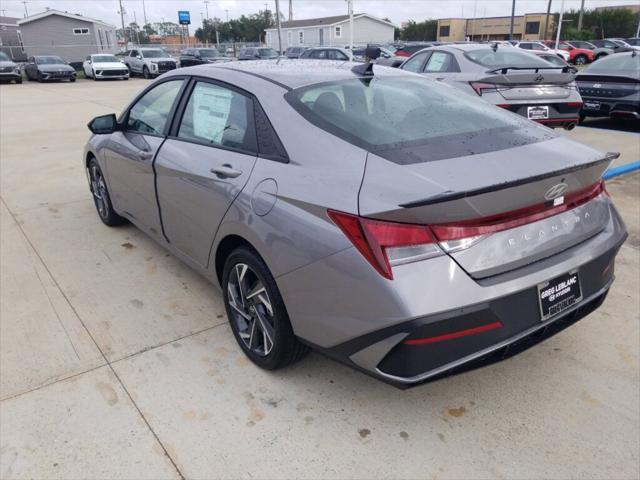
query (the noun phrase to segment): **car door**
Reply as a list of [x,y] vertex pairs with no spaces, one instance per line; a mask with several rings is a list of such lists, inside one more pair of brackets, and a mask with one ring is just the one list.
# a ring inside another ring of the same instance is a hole
[[212,81],[199,80],[193,84],[187,101],[183,101],[183,113],[178,113],[171,134],[159,152],[155,163],[158,199],[165,235],[172,245],[199,265],[206,267],[215,233],[228,208],[247,182],[257,158],[256,138],[253,115],[253,99],[234,87]]
[[129,63],[132,71],[134,71],[137,73],[141,73],[142,71],[142,60],[138,57],[142,56],[138,50],[133,50],[130,52]]
[[141,226],[157,236],[162,232],[157,206],[154,181],[153,162],[156,155],[166,137],[169,120],[186,81],[183,77],[162,82],[145,91],[130,107],[121,120],[123,130],[113,133],[104,153],[107,175],[113,203],[117,210],[125,213]]
[[36,68],[35,61],[34,57],[29,57],[28,60],[27,64],[25,66],[25,72],[27,76],[27,78],[31,79],[36,77]]

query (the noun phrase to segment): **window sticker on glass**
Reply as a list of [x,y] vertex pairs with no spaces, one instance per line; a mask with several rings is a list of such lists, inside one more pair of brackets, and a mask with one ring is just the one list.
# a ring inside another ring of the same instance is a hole
[[445,70],[445,63],[448,59],[447,55],[440,52],[435,52],[429,60],[427,67],[427,71],[440,72]]
[[205,138],[214,143],[221,143],[222,137],[227,124],[227,120],[229,115],[232,95],[231,91],[222,89],[204,88],[194,90],[193,98],[194,104],[193,118],[194,130],[194,135],[201,138]]

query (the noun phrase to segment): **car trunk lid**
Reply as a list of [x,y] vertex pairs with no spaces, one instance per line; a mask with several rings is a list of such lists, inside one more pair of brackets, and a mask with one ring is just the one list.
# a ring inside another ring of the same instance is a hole
[[[606,201],[590,202],[601,197],[601,175],[617,154],[605,154],[562,137],[552,140],[486,153],[405,165],[397,165],[373,154],[369,155],[359,198],[360,216],[400,223],[429,225],[443,248],[473,277],[482,278],[504,272],[549,256],[577,244],[598,233],[606,224],[609,213]],[[588,221],[575,220],[586,213]],[[493,231],[491,225],[501,225]]]

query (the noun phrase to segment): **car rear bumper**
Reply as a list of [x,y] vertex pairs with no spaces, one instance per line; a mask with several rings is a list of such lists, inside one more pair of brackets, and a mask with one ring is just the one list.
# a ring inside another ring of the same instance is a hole
[[[607,116],[616,117],[631,118],[640,119],[640,98],[618,98],[614,99],[610,98],[594,97],[583,97],[585,104],[580,112],[580,116],[609,117]],[[589,108],[590,105],[597,105],[599,108]]]
[[[506,358],[551,336],[588,315],[602,303],[613,280],[615,256],[628,234],[614,207],[605,229],[589,239],[560,253],[521,268],[480,280],[472,278],[449,257],[442,257],[399,267],[393,281],[381,280],[376,272],[368,274],[357,266],[351,256],[360,254],[349,249],[317,263],[282,276],[277,279],[296,333],[302,340],[331,357],[393,385],[404,388]],[[541,321],[538,285],[570,271],[577,271],[580,279],[582,300],[546,321]]]
[[498,106],[518,114],[528,119],[528,111],[529,107],[537,107],[544,106],[548,107],[548,118],[544,119],[531,119],[552,128],[572,128],[579,120],[579,115],[582,102],[576,101],[571,102],[545,103],[530,103],[502,104]]

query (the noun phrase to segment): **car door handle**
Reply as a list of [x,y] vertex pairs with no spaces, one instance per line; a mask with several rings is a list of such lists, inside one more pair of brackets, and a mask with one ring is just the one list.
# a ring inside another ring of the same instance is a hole
[[213,168],[209,171],[214,174],[220,178],[235,178],[241,175],[243,172],[239,170],[234,169],[230,164],[224,164],[220,167]]
[[143,151],[145,150],[138,152],[138,156],[140,160],[148,160],[152,158],[153,156],[153,152],[151,151]]

